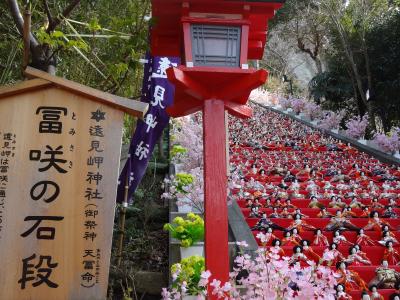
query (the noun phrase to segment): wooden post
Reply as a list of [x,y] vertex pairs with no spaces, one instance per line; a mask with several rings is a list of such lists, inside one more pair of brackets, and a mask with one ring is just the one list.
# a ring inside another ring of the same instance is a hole
[[[223,283],[229,281],[229,262],[228,239],[227,189],[226,149],[225,109],[223,100],[210,99],[205,101],[203,112],[204,160],[205,212],[205,245],[206,269],[211,271],[212,277],[219,280]],[[218,299],[210,293],[209,299]]]
[[[128,206],[128,202],[129,182],[130,174],[126,174],[125,188],[124,195],[124,200],[120,211],[119,228],[118,248],[117,253],[117,266],[119,267],[121,263],[122,259],[123,244],[125,235],[125,226],[126,214],[126,210]],[[129,155],[127,159],[130,159]]]
[[29,63],[30,45],[30,40],[31,20],[31,12],[29,8],[29,5],[27,5],[26,10],[25,8],[23,19],[24,19],[23,36],[24,47],[23,58],[23,63],[22,67],[24,71],[25,70]]

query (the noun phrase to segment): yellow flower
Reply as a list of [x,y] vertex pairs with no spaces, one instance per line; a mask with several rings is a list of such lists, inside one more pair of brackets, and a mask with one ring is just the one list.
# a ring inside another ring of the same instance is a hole
[[189,213],[188,212],[187,217],[191,219],[196,219],[197,216],[193,213],[191,213],[193,212]]
[[176,229],[176,232],[181,233],[185,231],[185,228],[183,226],[180,226],[176,227],[175,231]]
[[181,226],[184,225],[185,222],[183,218],[181,217],[178,217],[174,218],[173,222]]
[[189,239],[185,239],[181,241],[181,246],[185,248],[186,248],[191,246],[190,240]]

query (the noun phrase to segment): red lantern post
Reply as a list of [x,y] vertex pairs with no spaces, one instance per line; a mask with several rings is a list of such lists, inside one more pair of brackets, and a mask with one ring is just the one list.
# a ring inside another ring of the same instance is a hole
[[226,148],[225,111],[240,118],[249,118],[252,114],[252,109],[246,105],[250,92],[264,83],[267,78],[267,71],[248,68],[248,59],[261,59],[264,52],[268,19],[273,17],[276,11],[286,1],[202,0],[152,0],[153,8],[153,16],[157,25],[152,30],[152,54],[158,56],[181,56],[184,64],[167,70],[168,78],[176,87],[174,105],[167,110],[172,117],[179,117],[203,110],[204,148],[205,218],[205,246],[206,268],[212,272],[212,277],[225,282],[229,280],[228,230]]

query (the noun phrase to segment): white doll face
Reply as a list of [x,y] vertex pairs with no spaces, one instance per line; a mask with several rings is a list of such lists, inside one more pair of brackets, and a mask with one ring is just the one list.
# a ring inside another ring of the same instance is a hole
[[301,248],[297,247],[299,248],[296,248],[296,253],[300,253],[301,252]]
[[344,290],[343,286],[342,285],[338,285],[337,287],[337,291],[339,292],[343,292]]
[[354,248],[352,248],[351,252],[352,254],[356,254],[357,250]]

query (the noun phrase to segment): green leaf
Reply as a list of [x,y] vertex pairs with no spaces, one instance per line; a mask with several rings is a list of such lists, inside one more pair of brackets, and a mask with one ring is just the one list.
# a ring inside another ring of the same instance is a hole
[[102,29],[102,28],[99,23],[97,18],[92,18],[89,22],[87,26],[90,31],[93,32],[93,33],[98,31]]

